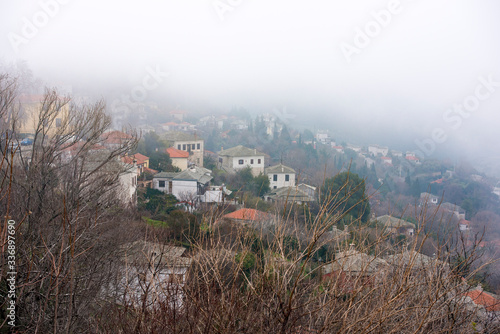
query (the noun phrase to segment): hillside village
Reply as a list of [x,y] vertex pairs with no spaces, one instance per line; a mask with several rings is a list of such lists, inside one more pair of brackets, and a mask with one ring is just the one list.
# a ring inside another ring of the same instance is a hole
[[[195,241],[200,235],[218,235],[231,241],[239,233],[258,234],[261,244],[227,249],[228,256],[241,265],[243,276],[258,271],[258,257],[268,258],[285,272],[297,259],[309,273],[306,279],[334,283],[338,294],[350,296],[362,290],[379,288],[387,274],[404,268],[412,268],[408,275],[415,279],[421,275],[439,275],[451,278],[457,271],[456,258],[443,251],[441,244],[451,235],[457,236],[456,252],[481,252],[486,259],[500,250],[500,229],[496,228],[484,235],[481,230],[499,217],[498,180],[479,174],[469,166],[422,158],[409,151],[403,152],[375,144],[363,146],[337,141],[333,133],[325,130],[298,130],[271,113],[253,117],[244,112],[196,117],[185,111],[175,110],[162,116],[162,122],[137,124],[133,128],[105,129],[97,136],[67,137],[63,129],[71,112],[61,107],[53,117],[52,132],[46,131],[48,144],[40,144],[40,128],[28,126],[37,123],[44,97],[29,96],[22,99],[29,102],[23,110],[27,119],[18,133],[19,143],[12,160],[14,167],[34,170],[37,149],[52,145],[52,166],[60,170],[73,163],[105,192],[108,184],[114,195],[105,201],[119,200],[120,210],[127,210],[143,227],[158,231],[163,237],[158,240],[131,240],[119,246],[125,260],[117,269],[127,273],[123,279],[107,285],[103,293],[120,304],[141,307],[167,301],[168,305],[181,309],[187,299],[186,288],[193,265],[211,251]],[[500,277],[488,276],[486,270],[460,267],[460,281],[450,289],[461,291],[453,296],[454,303],[459,301],[474,313],[479,323],[500,316],[499,291]],[[281,256],[271,251],[273,235],[279,229],[283,238]],[[312,225],[333,220],[320,234]],[[306,251],[313,241],[321,241],[312,253]],[[54,185],[64,178],[53,171]],[[495,271],[495,263],[486,268]],[[143,287],[149,281],[146,295]]]

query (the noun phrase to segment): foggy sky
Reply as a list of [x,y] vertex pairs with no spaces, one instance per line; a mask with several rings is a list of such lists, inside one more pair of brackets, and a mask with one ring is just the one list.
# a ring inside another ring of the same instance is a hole
[[[437,143],[435,152],[452,151],[459,156],[500,156],[497,140],[500,121],[500,86],[468,117],[448,122],[443,119],[447,110],[475,93],[480,77],[493,76],[500,83],[500,20],[500,4],[494,0],[473,1],[459,0],[344,1],[326,0],[308,1],[284,0],[192,0],[148,0],[142,1],[114,0],[16,1],[0,0],[0,60],[25,59],[38,77],[68,85],[89,87],[105,95],[117,87],[126,91],[141,83],[148,67],[161,69],[170,75],[150,94],[151,98],[167,98],[174,105],[225,112],[237,104],[251,111],[286,107],[289,112],[319,128],[330,128],[341,137],[354,141],[356,135],[364,141],[417,150],[415,142],[428,140],[437,127],[448,137],[444,143]],[[348,61],[342,51],[341,45],[355,46],[357,31],[376,21],[373,14],[392,7],[397,11],[370,42]],[[27,21],[43,20],[43,6],[54,14],[28,39],[22,33]],[[25,38],[16,52],[11,39]],[[215,8],[232,8],[221,15]]]

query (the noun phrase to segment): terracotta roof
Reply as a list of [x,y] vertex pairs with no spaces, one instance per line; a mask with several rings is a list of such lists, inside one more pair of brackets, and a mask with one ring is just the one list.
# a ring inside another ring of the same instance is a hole
[[140,165],[145,163],[145,162],[149,160],[149,157],[146,156],[139,153],[137,153],[131,156],[126,156],[122,157],[122,161],[125,163],[129,164],[133,164],[135,158],[136,161],[136,164]]
[[419,161],[420,159],[414,156],[406,156],[405,158],[406,160],[415,161]]
[[268,218],[269,215],[267,213],[254,209],[243,208],[241,209],[225,215],[221,218],[232,219],[246,220],[253,221]]
[[468,291],[465,295],[470,298],[471,298],[473,302],[477,305],[479,305],[484,306],[487,311],[494,312],[500,311],[500,302],[499,300],[488,293],[479,289],[473,289],[475,290]]
[[136,159],[138,164],[140,164],[145,162],[150,159],[146,156],[141,154],[142,153],[137,153],[133,155],[135,159]]
[[119,131],[109,131],[111,132],[104,133],[101,137],[104,141],[105,143],[110,144],[120,144],[127,140],[129,140],[133,138],[132,136],[126,133]]
[[439,179],[431,182],[431,183],[440,184],[444,182],[444,179],[442,178]]
[[166,153],[172,158],[188,158],[189,156],[189,152],[176,149],[172,147],[170,147],[166,149]]
[[159,171],[150,168],[144,167],[143,171],[144,169],[144,173],[145,172],[153,174],[157,174],[158,172]]

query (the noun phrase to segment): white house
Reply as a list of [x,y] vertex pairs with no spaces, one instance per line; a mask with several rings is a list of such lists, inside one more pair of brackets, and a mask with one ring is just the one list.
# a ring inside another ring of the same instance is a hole
[[123,253],[121,269],[123,273],[122,277],[116,282],[111,282],[107,292],[115,295],[119,303],[131,302],[136,305],[141,306],[151,307],[159,302],[165,302],[172,307],[182,307],[184,298],[182,287],[185,283],[189,268],[192,262],[190,258],[184,256],[185,248],[166,245],[143,241],[142,240],[126,244],[120,248]]
[[260,173],[264,173],[264,168],[265,164],[264,153],[259,152],[255,149],[248,148],[241,145],[225,150],[221,150],[218,154],[219,158],[218,163],[218,167],[227,171],[235,171],[250,167],[254,176],[258,176]]
[[424,192],[420,194],[420,202],[421,204],[425,204],[427,203],[437,205],[439,202],[439,197],[426,192]]
[[175,149],[187,152],[189,152],[188,163],[203,167],[204,145],[204,140],[195,134],[191,134],[182,132],[168,132],[163,134],[163,138],[169,142]]
[[295,186],[295,178],[296,172],[291,168],[280,164],[275,166],[269,167],[265,169],[265,173],[268,177],[270,182],[270,189],[276,189],[284,187],[291,187]]
[[202,167],[193,167],[178,173],[163,172],[156,174],[153,178],[153,188],[173,195],[180,200],[188,200],[190,201],[199,200],[201,195],[204,195],[208,188],[212,179],[211,171]]
[[369,145],[368,149],[369,153],[373,154],[375,156],[379,155],[386,156],[388,155],[389,149],[388,147],[382,147],[378,145]]

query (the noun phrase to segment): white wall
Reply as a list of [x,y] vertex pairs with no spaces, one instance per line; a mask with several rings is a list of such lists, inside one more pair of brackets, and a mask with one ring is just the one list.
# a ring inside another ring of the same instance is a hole
[[[276,173],[272,173],[268,175],[270,183],[270,188],[272,189],[276,189],[284,187],[293,186],[295,186],[295,175],[294,173],[288,174]],[[286,177],[285,175],[289,175],[289,181],[285,181]],[[277,175],[277,181],[274,181],[274,176]]]
[[[253,156],[249,157],[233,157],[232,162],[232,168],[236,170],[241,169],[243,169],[249,166],[252,168],[252,173],[254,176],[258,176],[262,171],[263,174],[264,170],[265,163],[264,158],[264,156]],[[240,165],[238,161],[243,160],[243,164]],[[258,163],[259,159],[261,159],[261,163]],[[252,165],[252,161],[253,159],[253,163]]]

